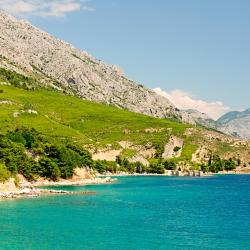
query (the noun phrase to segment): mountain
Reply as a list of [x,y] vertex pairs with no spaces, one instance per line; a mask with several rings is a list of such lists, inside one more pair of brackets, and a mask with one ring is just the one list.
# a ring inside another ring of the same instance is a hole
[[[204,121],[212,123],[211,119],[205,115],[193,110],[188,112],[177,109],[169,100],[125,77],[120,69],[114,65],[108,65],[96,59],[87,53],[74,48],[70,45],[49,35],[33,26],[26,21],[20,20],[0,12],[0,137],[8,148],[21,148],[20,143],[25,145],[21,149],[21,155],[25,154],[36,160],[48,156],[47,150],[54,145],[60,145],[60,152],[77,151],[78,146],[89,151],[100,169],[104,167],[108,171],[117,167],[116,160],[123,161],[125,170],[131,171],[129,163],[140,163],[147,167],[147,171],[155,173],[167,169],[179,169],[186,173],[190,170],[220,171],[232,165],[240,170],[249,168],[249,142],[242,140],[199,126],[193,126],[194,120],[199,123]],[[31,144],[29,133],[37,135],[38,142],[40,137],[46,143]],[[12,161],[16,159],[15,152],[10,151]],[[160,164],[161,170],[157,169],[163,157],[166,165]],[[51,159],[47,159],[43,164],[48,165]],[[189,124],[180,123],[179,120],[189,122]],[[213,169],[212,160],[218,168]],[[56,172],[60,166],[54,166]],[[63,145],[70,145],[67,150]],[[14,141],[17,145],[10,147]]]
[[250,109],[248,109],[246,110],[241,112],[239,111],[232,111],[225,114],[218,119],[217,122],[221,124],[226,124],[233,120],[243,118],[249,116],[250,116]]
[[[25,20],[19,20],[5,13],[0,11],[0,68],[10,70],[32,78],[38,87],[52,88],[56,90],[80,97],[80,98],[110,105],[138,113],[161,118],[170,118],[192,124],[200,124],[207,127],[220,130],[234,135],[236,134],[245,138],[249,138],[248,129],[248,125],[244,125],[244,122],[248,124],[247,118],[240,116],[245,116],[245,113],[233,112],[215,122],[211,119],[203,114],[193,110],[184,111],[177,108],[166,98],[136,82],[125,77],[121,69],[115,65],[108,65],[85,52],[75,48],[71,45],[65,42],[55,38],[47,33],[35,27]],[[232,117],[237,117],[237,121],[232,122]],[[230,121],[230,124],[226,124],[225,120]]]
[[195,122],[195,123],[206,127],[209,128],[215,129],[224,133],[244,139],[250,139],[250,109],[248,109],[242,112],[236,111],[232,111],[227,113],[222,116],[217,120],[216,121],[207,116],[207,115],[196,110],[188,109],[190,110],[185,110],[189,115]]
[[185,110],[189,115],[196,123],[206,127],[216,129],[218,126],[216,122],[206,114],[204,113],[202,113],[197,110],[191,109],[187,109],[189,110]]
[[242,112],[236,111],[235,111],[227,113],[217,120],[217,124],[219,125],[219,130],[223,131],[232,135],[236,135],[241,137],[243,138],[250,139],[250,109],[248,109]]
[[45,32],[33,26],[28,22],[24,20],[18,20],[4,12],[0,12],[0,67],[14,71],[37,79],[40,85],[49,87],[72,94],[87,100],[94,101],[111,105],[131,111],[148,115],[162,118],[166,117],[178,119],[187,122],[191,122],[187,114],[181,112],[167,99],[158,95],[154,92],[133,81],[125,77],[121,69],[115,65],[108,65],[101,61],[94,58],[86,52],[82,51],[63,41],[57,39]]

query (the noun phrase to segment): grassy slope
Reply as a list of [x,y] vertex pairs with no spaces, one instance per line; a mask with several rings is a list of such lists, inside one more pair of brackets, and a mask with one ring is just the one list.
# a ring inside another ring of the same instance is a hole
[[[10,86],[1,86],[0,89],[4,91],[0,95],[0,100],[8,100],[14,102],[15,105],[0,104],[0,128],[3,132],[8,129],[12,129],[18,126],[22,126],[33,127],[43,134],[55,137],[74,137],[84,143],[97,143],[103,145],[109,143],[114,144],[119,141],[124,140],[134,141],[137,144],[143,144],[148,142],[159,143],[166,142],[168,138],[167,128],[171,128],[174,135],[183,136],[185,129],[190,126],[168,120],[158,119],[101,104],[94,103],[82,100],[78,98],[51,91],[43,90],[28,91],[23,89],[17,88]],[[15,118],[13,117],[14,112],[19,112],[29,109],[36,110],[38,115],[24,113]],[[148,128],[166,128],[161,132],[148,133],[144,130]]]
[[[199,132],[191,136],[184,136],[186,129],[192,126],[165,119],[159,119],[115,108],[107,105],[94,103],[60,93],[42,89],[33,91],[11,86],[0,86],[0,100],[6,100],[14,102],[16,105],[0,104],[0,132],[4,133],[8,130],[12,130],[19,126],[23,126],[35,129],[43,134],[59,139],[72,138],[82,144],[90,144],[97,148],[101,148],[108,144],[112,144],[113,149],[119,147],[118,141],[131,141],[138,145],[145,145],[149,143],[162,146],[168,141],[170,128],[171,134],[184,138],[184,148],[181,156],[179,160],[190,160],[192,155],[200,145],[209,143]],[[225,149],[232,151],[235,149],[228,145],[224,146],[221,142],[217,142],[218,145],[212,144],[219,153]],[[30,109],[36,110],[38,115],[23,113],[21,111]],[[156,128],[164,130],[153,132],[146,132],[145,129]],[[134,155],[135,152],[128,150],[124,150],[124,155]],[[21,112],[17,118],[13,116],[14,112]],[[205,131],[199,127],[198,131]]]

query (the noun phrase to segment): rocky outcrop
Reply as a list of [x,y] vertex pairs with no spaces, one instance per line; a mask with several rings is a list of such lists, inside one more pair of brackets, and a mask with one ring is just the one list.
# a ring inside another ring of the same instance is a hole
[[207,147],[203,146],[200,146],[196,151],[193,155],[192,153],[192,162],[199,163],[197,164],[207,163],[209,160],[210,153]]
[[11,101],[7,100],[0,100],[0,104],[5,105],[15,105],[15,103]]
[[121,141],[117,143],[124,149],[127,149],[131,147],[133,144],[133,142],[127,141]]
[[102,160],[111,161],[115,161],[117,156],[119,156],[121,152],[121,150],[107,150],[105,151],[100,151],[98,152],[93,154],[92,156],[93,160]]
[[142,156],[143,155],[138,154],[133,157],[128,159],[129,162],[134,163],[138,162],[145,166],[149,166],[150,165],[149,161]]
[[74,174],[72,178],[72,181],[78,181],[86,179],[91,179],[95,178],[95,176],[92,170],[87,167],[81,168],[78,167],[74,169]]
[[218,125],[215,120],[214,120],[207,115],[207,114],[199,112],[199,111],[192,109],[187,109],[189,110],[185,110],[193,120],[197,124],[210,128],[217,129]]
[[6,181],[3,183],[0,182],[0,193],[3,192],[9,192],[16,191],[18,190],[18,186],[17,188],[15,184],[15,179],[13,178],[11,178],[7,181]]
[[182,152],[183,146],[183,139],[179,138],[175,136],[171,136],[168,143],[165,145],[164,152],[162,155],[163,160],[164,159],[167,159],[175,157],[180,157]]

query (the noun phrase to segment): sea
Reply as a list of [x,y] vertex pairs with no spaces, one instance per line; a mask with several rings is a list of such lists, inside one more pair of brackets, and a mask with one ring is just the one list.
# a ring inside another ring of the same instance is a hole
[[138,176],[118,177],[117,183],[102,185],[80,186],[61,186],[56,189],[72,191],[91,191],[95,193],[88,195],[52,195],[35,198],[25,198],[13,200],[0,201],[0,249],[40,249],[45,250],[56,249],[60,250],[67,249],[134,250],[146,249],[150,250],[185,249],[230,249],[235,250],[250,249],[250,175],[215,175],[206,177],[174,177],[152,176]]

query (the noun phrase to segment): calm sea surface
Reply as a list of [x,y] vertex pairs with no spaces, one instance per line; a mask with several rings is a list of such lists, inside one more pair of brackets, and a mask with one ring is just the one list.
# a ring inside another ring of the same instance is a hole
[[120,177],[118,184],[82,187],[59,187],[63,189],[72,191],[87,190],[97,191],[96,195],[84,196],[79,195],[73,196],[52,196],[0,202],[0,249],[114,249],[121,250],[126,249],[130,250],[135,249],[221,249],[250,249],[250,175],[215,176],[203,178],[181,177]]

